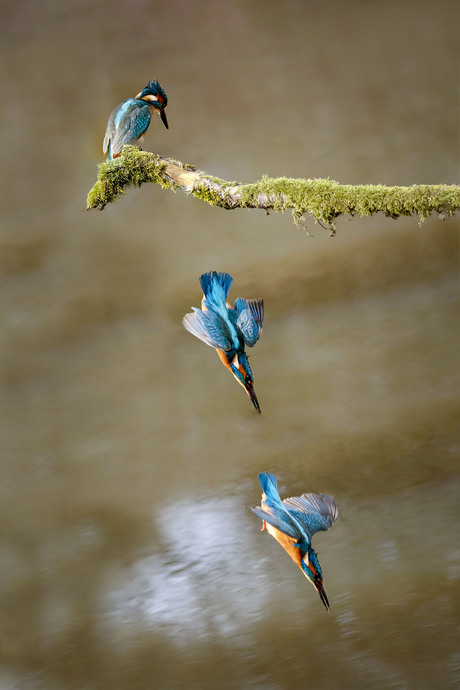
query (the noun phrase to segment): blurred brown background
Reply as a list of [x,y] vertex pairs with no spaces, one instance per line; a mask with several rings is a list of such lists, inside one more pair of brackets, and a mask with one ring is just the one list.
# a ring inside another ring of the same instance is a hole
[[[261,176],[328,177],[344,183],[457,183],[459,178],[459,7],[457,2],[223,1],[7,2],[3,2],[1,153],[3,158],[1,252],[2,301],[1,392],[1,690],[232,688],[448,688],[459,682],[459,452],[459,217],[441,220],[338,219],[336,239],[308,218],[310,237],[285,214],[221,210],[153,186],[143,186],[101,213],[85,211],[86,194],[95,180],[108,115],[115,106],[156,77],[168,93],[168,132],[156,117],[145,139],[146,149],[181,160],[227,180],[253,181]],[[266,317],[263,334],[251,357],[261,418],[211,350],[183,330],[181,317],[200,301],[199,274],[214,268],[235,276],[231,297],[265,297]],[[342,516],[330,532],[315,537],[332,611],[327,615],[313,589],[245,507],[260,501],[257,473],[265,469],[278,475],[282,497],[313,490],[335,495]]]

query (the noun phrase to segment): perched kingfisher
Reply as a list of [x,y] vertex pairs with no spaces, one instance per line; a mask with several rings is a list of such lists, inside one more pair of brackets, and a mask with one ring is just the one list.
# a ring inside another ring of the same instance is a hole
[[183,319],[183,325],[191,333],[211,347],[215,348],[220,359],[225,366],[245,389],[254,406],[260,415],[261,410],[253,386],[254,379],[245,350],[245,346],[251,347],[255,345],[259,338],[261,332],[264,315],[264,304],[262,299],[248,300],[241,298],[236,299],[233,309],[226,301],[234,279],[228,274],[212,271],[200,276],[200,282],[203,292],[203,296],[200,309],[192,307],[193,313],[186,314]]
[[261,472],[258,478],[263,491],[261,506],[250,508],[255,514],[263,520],[262,531],[266,529],[269,534],[275,538],[300,568],[309,581],[313,584],[327,610],[331,609],[324,589],[322,571],[316,554],[311,545],[311,539],[318,530],[328,530],[340,514],[338,508],[331,496],[321,494],[305,493],[298,497],[287,498],[281,501],[278,490],[276,477],[272,474],[267,472]]
[[132,144],[139,140],[142,144],[144,135],[148,129],[153,111],[158,112],[165,127],[169,129],[165,111],[167,100],[166,93],[156,80],[151,80],[135,98],[128,98],[113,110],[109,118],[103,144],[103,152],[107,154],[108,159],[112,160],[120,155],[124,144]]

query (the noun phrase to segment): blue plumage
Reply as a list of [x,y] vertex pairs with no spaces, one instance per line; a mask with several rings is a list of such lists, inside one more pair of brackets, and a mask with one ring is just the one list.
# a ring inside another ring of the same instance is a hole
[[136,142],[143,137],[150,124],[152,112],[156,109],[167,129],[168,125],[164,108],[167,104],[167,95],[156,80],[152,80],[136,97],[127,99],[114,109],[109,118],[103,144],[103,150],[110,160],[119,156],[124,145]]
[[225,320],[218,314],[211,311],[202,311],[193,307],[194,314],[187,315],[192,317],[185,326],[190,332],[210,346],[216,349],[227,351],[231,350],[234,345],[231,332]]
[[247,300],[240,298],[236,300],[234,310],[226,301],[234,279],[229,274],[213,271],[202,275],[199,280],[203,291],[201,310],[193,306],[193,312],[185,315],[182,322],[185,328],[208,345],[216,349],[222,362],[232,373],[238,381],[245,389],[259,414],[260,408],[253,386],[253,376],[245,350],[245,346],[251,347],[256,344],[262,329],[264,310],[263,300]]
[[236,323],[237,327],[242,333],[245,344],[250,347],[254,346],[258,339],[261,333],[264,314],[263,305],[260,300],[246,300],[242,298],[238,298],[235,302],[235,310],[237,315],[237,319]]
[[311,545],[311,539],[317,531],[329,529],[337,518],[339,513],[338,508],[334,500],[328,495],[311,493],[281,500],[278,490],[276,477],[272,473],[262,472],[259,476],[259,481],[263,492],[261,505],[250,509],[263,520],[263,526],[283,547],[302,570],[307,579],[313,584],[326,608],[329,609],[329,603],[322,583],[322,571],[316,553]]
[[200,276],[200,283],[203,293],[205,301],[217,309],[224,305],[233,283],[233,279],[229,274],[213,271]]

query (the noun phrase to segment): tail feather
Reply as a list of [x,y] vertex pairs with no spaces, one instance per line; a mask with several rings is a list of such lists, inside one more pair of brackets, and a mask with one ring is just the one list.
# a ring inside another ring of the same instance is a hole
[[265,502],[270,508],[274,507],[283,509],[286,513],[286,510],[283,505],[277,487],[277,479],[273,474],[266,472],[261,472],[258,477],[262,490],[266,497]]
[[220,315],[224,320],[228,321],[228,312],[226,304],[226,299],[232,285],[233,279],[229,274],[212,271],[208,273],[204,274],[200,277],[200,283],[203,290],[202,308],[204,312],[207,310],[213,311]]
[[212,301],[216,301],[217,300],[225,302],[232,285],[233,279],[229,274],[212,271],[201,275],[200,282],[205,299]]

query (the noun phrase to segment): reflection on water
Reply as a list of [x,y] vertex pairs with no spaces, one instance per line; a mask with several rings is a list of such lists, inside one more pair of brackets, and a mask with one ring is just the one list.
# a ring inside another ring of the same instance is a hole
[[115,591],[109,592],[106,604],[110,616],[109,624],[112,629],[141,618],[146,627],[170,636],[175,643],[200,644],[217,640],[242,643],[242,637],[248,634],[247,623],[261,618],[269,597],[268,580],[253,558],[245,516],[240,502],[225,498],[197,501],[180,501],[163,509],[156,518],[160,554],[139,559],[124,575],[125,584]]
[[[460,681],[459,514],[459,218],[427,221],[420,229],[413,219],[339,220],[336,239],[309,221],[310,238],[285,215],[222,211],[152,186],[133,191],[102,214],[84,211],[86,194],[94,181],[108,115],[115,105],[156,76],[167,90],[169,130],[151,126],[144,146],[226,178],[248,181],[262,174],[335,178],[342,182],[449,183],[458,179],[457,128],[458,7],[455,1],[420,2],[418,13],[400,3],[271,3],[253,2],[85,3],[76,7],[54,1],[5,3],[1,79],[6,100],[1,152],[8,172],[3,183],[1,250],[2,305],[0,518],[1,690],[236,688],[447,688]],[[265,297],[266,317],[260,342],[251,359],[263,415],[259,416],[213,354],[185,333],[180,320],[195,302],[199,274],[212,269],[230,271],[244,296]],[[332,609],[328,615],[311,586],[246,507],[260,503],[259,471],[275,472],[283,496],[315,491],[334,495],[342,514],[332,530],[315,538]]]

